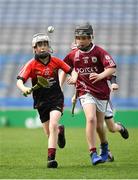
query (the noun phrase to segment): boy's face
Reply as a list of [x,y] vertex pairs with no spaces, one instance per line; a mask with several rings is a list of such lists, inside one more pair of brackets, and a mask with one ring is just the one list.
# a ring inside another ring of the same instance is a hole
[[48,52],[49,50],[48,42],[47,41],[43,41],[41,42],[37,42],[35,49],[34,47],[35,53],[37,53],[38,54],[44,52]]
[[91,37],[87,36],[76,36],[75,39],[75,41],[77,45],[77,47],[84,48],[90,45],[91,41]]

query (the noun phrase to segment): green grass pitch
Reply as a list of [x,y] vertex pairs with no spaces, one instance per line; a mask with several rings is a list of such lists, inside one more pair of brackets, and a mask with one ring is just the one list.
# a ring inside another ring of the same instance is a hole
[[[138,128],[130,129],[129,128],[130,138],[127,140],[122,139],[119,133],[112,134],[108,132],[108,137],[110,145],[110,148],[115,158],[115,162],[108,162],[101,164],[95,166],[91,165],[86,142],[85,135],[85,128],[66,128],[66,133],[67,143],[65,149],[57,149],[57,160],[59,165],[57,169],[46,169],[47,151],[47,138],[44,134],[42,129],[9,128],[1,128],[0,131],[0,179],[51,179],[138,179]],[[97,145],[98,147],[99,140]]]

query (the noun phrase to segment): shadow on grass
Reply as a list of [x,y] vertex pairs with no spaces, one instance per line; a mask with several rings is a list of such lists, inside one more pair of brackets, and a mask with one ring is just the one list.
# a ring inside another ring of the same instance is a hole
[[95,165],[95,166],[89,163],[80,163],[82,164],[75,163],[62,165],[60,163],[57,169],[55,169],[47,168],[47,166],[43,164],[29,165],[22,164],[17,166],[18,165],[8,165],[10,164],[1,165],[0,168],[1,173],[0,174],[0,178],[29,178],[37,178],[35,177],[44,178],[65,179],[70,177],[70,179],[75,178],[79,179],[98,178],[107,179],[114,178],[118,178],[129,179],[133,178],[137,179],[138,177],[137,169],[137,165],[135,162],[127,164],[124,162],[118,162],[114,161],[116,162],[108,162]]

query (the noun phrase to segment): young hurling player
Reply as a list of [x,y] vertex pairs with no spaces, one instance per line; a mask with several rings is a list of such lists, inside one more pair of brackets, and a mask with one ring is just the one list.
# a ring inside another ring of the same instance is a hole
[[[116,65],[111,56],[104,50],[98,46],[92,43],[93,31],[92,27],[89,23],[85,23],[76,27],[75,32],[75,41],[78,47],[72,51],[64,58],[64,62],[70,65],[78,74],[78,78],[76,84],[77,94],[84,111],[86,118],[86,136],[90,154],[92,164],[94,165],[98,163],[107,161],[108,157],[108,143],[106,137],[105,130],[103,126],[104,117],[106,108],[109,98],[110,94],[110,90],[107,83],[107,77],[112,75],[116,70]],[[100,157],[97,153],[96,144],[96,129],[98,133],[101,141],[101,152]],[[66,76],[63,70],[60,74],[60,81],[61,87],[65,80]]]
[[[115,122],[113,118],[113,110],[111,100],[109,100],[105,114],[105,120],[107,127],[109,131],[115,133],[115,132],[119,132],[124,139],[128,139],[129,135],[128,131],[125,127],[124,125],[119,122]],[[115,92],[114,91],[118,90],[119,87],[116,81],[116,75],[112,75],[110,81],[111,85],[110,86],[111,92]]]
[[[56,160],[55,161],[57,142],[58,142],[59,147],[62,148],[65,146],[64,127],[65,126],[61,126],[60,125],[58,129],[58,124],[62,113],[63,111],[63,107],[64,99],[63,94],[59,85],[58,72],[59,69],[62,69],[65,73],[70,74],[72,74],[72,69],[64,62],[58,58],[56,57],[51,56],[50,51],[51,47],[50,46],[49,38],[46,34],[40,33],[39,33],[33,36],[32,44],[34,55],[36,56],[27,62],[20,71],[17,77],[17,86],[23,93],[30,94],[31,90],[31,88],[26,86],[25,84],[28,79],[31,78],[33,87],[37,82],[37,77],[38,75],[43,77],[47,79],[49,83],[49,87],[47,88],[40,88],[34,91],[33,94],[34,104],[34,108],[36,108],[39,114],[43,127],[45,133],[47,134],[48,138],[48,160],[47,167],[50,168],[57,168],[58,164]],[[75,82],[75,77],[78,77],[74,75],[69,77],[69,82]],[[58,132],[59,129],[59,134]]]
[[[114,116],[113,113],[113,108],[111,100],[110,99],[106,108],[105,117],[105,122],[107,127],[110,132],[114,133],[119,132],[124,139],[128,139],[129,137],[129,133],[127,129],[123,124],[119,122],[115,122],[114,118],[112,117]],[[114,91],[118,90],[119,87],[116,81],[116,76],[114,75],[112,75],[110,80],[109,80],[111,84],[110,86],[111,92],[115,92]],[[109,149],[108,150],[108,161],[114,161],[114,157]],[[72,103],[74,103],[76,101],[77,97],[75,94],[74,94],[72,98]]]
[[[128,139],[129,135],[129,133],[125,126],[121,123],[119,122],[115,122],[113,118],[113,107],[111,101],[112,100],[110,100],[107,106],[105,114],[105,122],[109,131],[113,133],[118,132],[119,132],[124,139]],[[108,78],[110,85],[111,92],[113,92],[119,89],[119,87],[116,80],[116,75],[114,74],[110,77],[108,77]],[[72,51],[73,50],[77,48],[77,46],[75,42],[73,42],[71,46]],[[72,98],[72,103],[76,101],[77,96],[74,94]],[[113,155],[112,157],[111,152],[109,152],[109,159],[112,160],[112,159]]]

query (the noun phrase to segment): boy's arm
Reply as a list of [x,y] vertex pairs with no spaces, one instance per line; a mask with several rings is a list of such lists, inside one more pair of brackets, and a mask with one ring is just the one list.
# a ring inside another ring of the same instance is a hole
[[31,93],[31,88],[24,85],[23,80],[22,79],[18,79],[17,82],[17,86],[23,93],[27,93],[27,94]]
[[93,84],[98,81],[110,76],[114,73],[115,73],[116,69],[117,68],[109,68],[105,69],[102,73],[99,74],[95,73],[91,73],[89,77],[90,80],[93,80],[92,84],[93,82]]
[[59,81],[61,89],[63,90],[63,85],[66,79],[67,79],[67,83],[71,85],[76,83],[78,76],[78,74],[74,69],[71,73],[71,75],[67,77],[67,74],[63,71],[62,70],[59,74]]
[[117,84],[116,77],[115,75],[112,75],[110,80],[111,84],[111,90],[112,92],[119,89],[119,85]]
[[64,83],[66,80],[67,75],[62,69],[61,72],[59,74],[59,83],[62,90],[63,92],[63,87]]
[[73,68],[72,74],[71,72],[71,76],[68,76],[67,79],[67,83],[70,85],[75,85],[77,81],[78,75],[78,74]]

